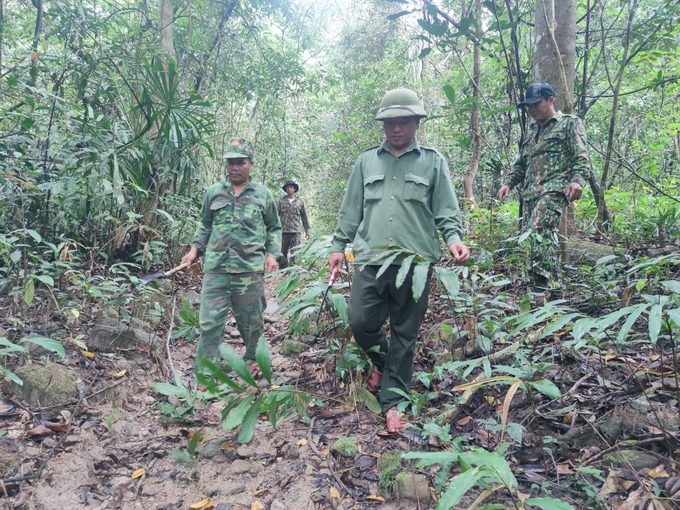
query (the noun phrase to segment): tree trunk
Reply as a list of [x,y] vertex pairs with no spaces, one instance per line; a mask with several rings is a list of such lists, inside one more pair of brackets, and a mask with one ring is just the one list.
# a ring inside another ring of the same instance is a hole
[[160,41],[160,47],[161,51],[169,56],[176,61],[173,33],[174,12],[171,0],[161,0],[159,27]]
[[[555,108],[569,114],[573,111],[573,97],[575,73],[576,25],[576,0],[536,0],[535,20],[534,77],[534,82],[546,82],[552,85],[555,91]],[[563,211],[559,225],[559,244],[560,260],[564,263],[568,262],[568,218],[573,216],[573,205],[568,205]]]
[[30,73],[30,86],[35,87],[37,83],[37,67],[39,55],[38,54],[38,46],[43,27],[43,0],[38,0],[36,5],[37,11],[34,37],[32,47],[32,63]]
[[[470,124],[473,141],[473,150],[469,168],[463,179],[463,183],[464,197],[468,203],[466,205],[472,210],[477,207],[473,189],[473,183],[477,173],[481,156],[481,138],[479,130],[479,102],[481,99],[480,86],[481,64],[481,57],[480,44],[475,41],[473,52],[473,96],[478,100],[474,103],[471,115]],[[478,17],[481,15],[481,0],[475,0],[475,10]],[[481,38],[481,31],[478,26],[476,37],[478,42]]]

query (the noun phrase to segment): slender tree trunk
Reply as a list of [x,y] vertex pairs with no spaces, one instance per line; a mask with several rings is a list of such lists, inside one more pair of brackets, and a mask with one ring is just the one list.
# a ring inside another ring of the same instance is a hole
[[[4,75],[3,74],[2,69],[3,51],[3,47],[4,39],[3,41],[4,23],[4,0],[0,0],[0,76]],[[3,88],[0,82],[0,90]]]
[[37,11],[34,37],[32,47],[32,64],[30,72],[30,83],[31,87],[35,87],[37,83],[37,68],[39,55],[38,54],[38,46],[43,27],[43,0],[38,0],[37,7],[36,5]]
[[621,57],[620,65],[612,87],[613,101],[609,119],[608,138],[604,164],[600,181],[600,200],[598,204],[598,218],[599,227],[602,231],[608,229],[608,225],[604,220],[604,195],[607,188],[607,180],[613,152],[615,129],[620,90],[623,77],[628,57],[630,46],[632,24],[638,4],[638,0],[634,0],[629,8],[629,13],[626,32],[623,44],[623,53]]
[[[477,100],[474,104],[471,114],[471,118],[470,123],[473,141],[473,149],[469,169],[463,179],[463,184],[464,196],[468,202],[467,206],[472,210],[477,206],[473,190],[473,183],[477,173],[481,156],[481,138],[479,130],[479,102],[481,99],[480,82],[481,70],[481,57],[480,44],[475,42],[473,50],[473,95]],[[478,18],[481,16],[481,0],[475,0],[475,11]],[[476,37],[478,42],[481,38],[481,31],[478,25]]]
[[159,25],[160,43],[160,48],[162,52],[170,56],[174,60],[176,61],[173,33],[174,12],[171,0],[161,0]]

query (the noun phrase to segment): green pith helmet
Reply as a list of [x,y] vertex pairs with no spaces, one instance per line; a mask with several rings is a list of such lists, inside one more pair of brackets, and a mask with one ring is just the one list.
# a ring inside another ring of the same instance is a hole
[[375,117],[375,120],[383,120],[401,117],[411,117],[415,116],[419,118],[424,118],[428,116],[421,104],[416,93],[408,89],[402,88],[389,91],[385,94],[381,100],[380,107]]

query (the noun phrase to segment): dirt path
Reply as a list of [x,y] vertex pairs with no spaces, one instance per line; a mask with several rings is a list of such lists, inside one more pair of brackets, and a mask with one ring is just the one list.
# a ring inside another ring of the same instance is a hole
[[[377,437],[377,420],[372,416],[362,417],[356,412],[335,414],[331,420],[316,419],[314,428],[290,417],[274,429],[263,419],[257,427],[254,438],[248,445],[236,445],[234,431],[223,432],[220,418],[224,402],[195,403],[195,413],[182,422],[164,420],[158,404],[179,403],[176,399],[159,395],[153,388],[154,382],[169,381],[166,355],[160,348],[155,355],[135,351],[99,356],[108,366],[106,370],[97,370],[94,363],[83,363],[78,352],[71,352],[64,361],[82,384],[91,383],[90,396],[83,399],[72,422],[72,427],[61,443],[59,434],[30,439],[25,433],[42,420],[65,421],[64,417],[75,410],[73,404],[34,414],[18,406],[0,415],[0,429],[8,432],[0,440],[0,474],[6,479],[33,475],[46,462],[41,478],[10,484],[7,496],[0,499],[0,508],[71,509],[180,509],[210,499],[215,509],[273,509],[369,508],[378,505],[384,509],[413,508],[417,506],[380,503],[375,465],[388,441],[396,446],[404,441]],[[297,356],[287,358],[279,354],[286,325],[277,320],[268,326],[274,376],[279,382],[298,381],[317,370],[314,353],[321,345],[311,345],[312,355],[305,358],[303,368]],[[372,435],[371,447],[355,456],[359,467],[352,467],[354,460],[335,459],[328,451],[331,442],[342,433]],[[188,384],[192,381],[194,345],[173,339],[171,350],[174,367]],[[364,490],[348,494],[334,478],[331,467],[337,472],[355,470],[355,478],[363,481]],[[202,439],[193,456],[187,453],[188,434],[201,433]],[[244,344],[237,336],[225,335],[230,345],[241,353]],[[278,305],[270,298],[267,315],[272,315]],[[330,481],[343,491],[339,501]],[[124,379],[117,380],[112,375],[126,369]],[[276,281],[267,284],[269,296]],[[338,426],[337,418],[345,420]]]

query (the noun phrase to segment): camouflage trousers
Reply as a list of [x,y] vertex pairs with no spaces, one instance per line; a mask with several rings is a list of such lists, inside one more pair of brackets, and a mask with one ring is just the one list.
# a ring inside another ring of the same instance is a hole
[[219,347],[222,342],[222,338],[229,310],[232,309],[237,327],[246,345],[246,352],[243,358],[247,361],[255,360],[255,353],[258,340],[264,334],[264,319],[263,314],[266,307],[266,299],[264,289],[264,277],[262,273],[250,273],[229,274],[217,273],[205,273],[201,295],[199,321],[201,332],[196,355],[196,367],[200,367],[200,362],[204,357],[215,361],[219,359]]
[[536,287],[546,288],[553,288],[559,285],[559,259],[558,255],[559,239],[559,222],[563,208],[566,204],[566,197],[561,194],[546,194],[532,200],[524,200],[523,205],[523,216],[521,224],[522,231],[529,231],[529,235],[524,242],[528,244],[529,255],[527,269]]
[[293,249],[301,244],[301,233],[285,233],[285,231],[282,235],[282,246],[281,250],[283,254],[283,262],[281,265],[281,269],[287,267],[295,262],[295,258],[291,255],[289,258],[289,251],[292,251]]

